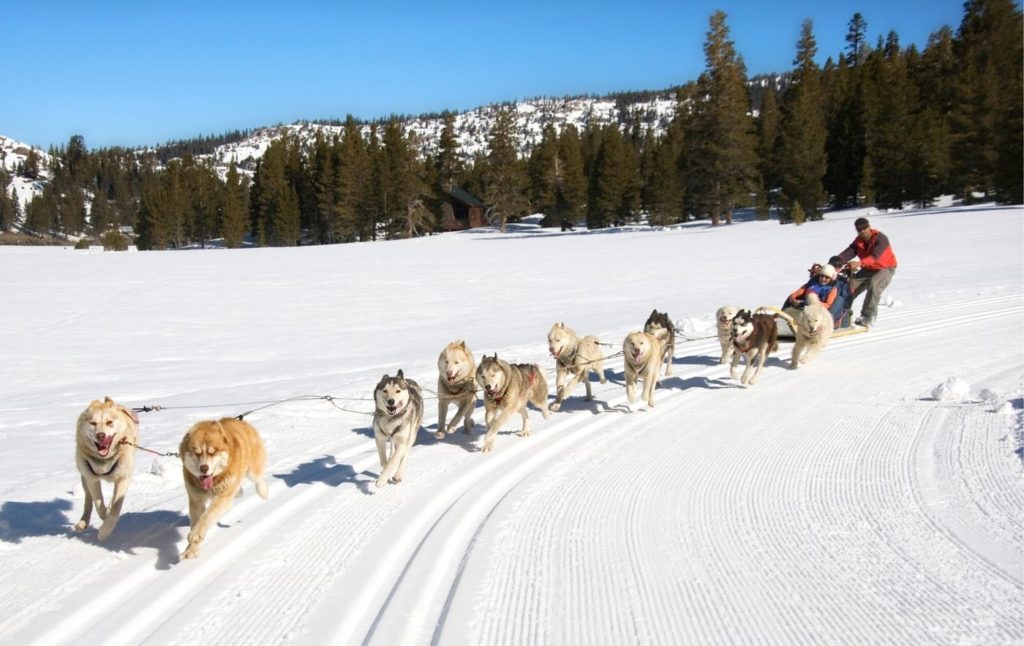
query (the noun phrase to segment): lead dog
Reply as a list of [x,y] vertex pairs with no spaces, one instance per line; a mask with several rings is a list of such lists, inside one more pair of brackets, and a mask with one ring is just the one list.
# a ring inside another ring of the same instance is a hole
[[[464,341],[460,340],[448,344],[439,356],[438,363],[439,374],[437,390],[438,394],[439,419],[435,438],[442,439],[456,428],[460,420],[464,420],[464,433],[470,433],[473,427],[472,412],[476,403],[475,364],[474,357]],[[456,403],[457,409],[450,423],[446,427],[445,420],[450,403]]]
[[531,403],[541,411],[543,418],[547,419],[549,412],[547,401],[548,393],[548,384],[538,364],[511,364],[498,358],[496,353],[493,357],[484,357],[477,369],[477,382],[483,387],[484,393],[485,417],[487,429],[482,452],[493,451],[494,437],[513,413],[519,412],[523,420],[523,427],[519,437],[530,436],[530,423],[526,404]]
[[[730,370],[730,377],[736,378],[736,372],[741,356],[746,359],[746,365],[740,380],[742,384],[754,385],[763,368],[768,354],[778,349],[777,336],[777,329],[774,317],[766,314],[752,314],[750,310],[741,309],[734,318],[732,324],[732,337],[734,349]],[[754,360],[759,361],[755,372],[751,375]]]
[[[125,495],[132,478],[138,427],[137,417],[128,409],[105,397],[103,401],[93,400],[78,418],[76,428],[76,465],[80,473],[85,497],[83,515],[74,527],[75,532],[88,528],[94,505],[98,515],[103,522],[98,531],[98,539],[105,540],[117,525]],[[112,482],[114,486],[110,507],[106,508],[101,487],[101,481]]]
[[[603,358],[598,339],[590,334],[580,339],[573,329],[560,322],[553,325],[548,335],[549,352],[555,358],[556,380],[556,398],[549,408],[553,411],[558,411],[562,402],[571,392],[581,379],[586,387],[586,401],[592,401],[592,391],[589,375],[591,371],[595,372],[601,384],[607,383],[603,368]],[[573,377],[566,386],[565,382],[567,373]]]
[[[399,370],[394,378],[384,374],[375,389],[375,401],[376,407],[373,423],[374,434],[381,467],[381,472],[375,483],[375,488],[380,488],[389,483],[397,484],[403,480],[408,456],[422,422],[423,412],[423,402],[420,388],[414,380],[404,378],[403,370]],[[389,442],[391,446],[391,453],[388,457],[387,449]]]
[[623,343],[624,363],[624,374],[628,401],[632,404],[635,400],[635,389],[638,379],[643,379],[643,387],[642,396],[647,402],[649,406],[654,407],[654,391],[658,383],[658,377],[662,350],[659,340],[653,335],[645,332],[635,331],[627,335]]
[[807,304],[795,318],[794,324],[795,330],[795,342],[790,365],[791,369],[797,369],[799,364],[812,362],[828,344],[832,336],[834,323],[829,312],[820,301],[817,295],[810,292],[807,296]]
[[247,477],[255,486],[260,498],[268,498],[268,487],[263,479],[266,457],[264,444],[255,428],[246,422],[235,418],[223,418],[219,420],[201,421],[192,426],[183,437],[179,450],[183,465],[184,482],[189,501],[190,530],[188,536],[188,547],[181,555],[182,560],[199,557],[200,546],[206,534],[231,507],[242,486],[243,478]]
[[732,329],[732,322],[739,310],[737,307],[727,305],[719,308],[716,312],[716,327],[717,335],[721,348],[720,364],[724,364],[730,362],[733,354]]
[[675,327],[667,313],[659,313],[655,308],[645,323],[644,332],[651,334],[657,338],[660,344],[663,356],[660,358],[664,361],[665,367],[665,376],[671,375],[672,362],[674,357]]

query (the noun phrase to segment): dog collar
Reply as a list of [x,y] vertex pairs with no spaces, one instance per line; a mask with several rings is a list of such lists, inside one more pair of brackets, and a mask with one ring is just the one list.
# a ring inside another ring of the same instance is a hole
[[96,471],[96,470],[93,466],[91,459],[85,457],[85,460],[90,471],[94,476],[106,476],[113,472],[117,467],[120,460],[120,456],[118,455],[111,466],[107,471],[101,473]]

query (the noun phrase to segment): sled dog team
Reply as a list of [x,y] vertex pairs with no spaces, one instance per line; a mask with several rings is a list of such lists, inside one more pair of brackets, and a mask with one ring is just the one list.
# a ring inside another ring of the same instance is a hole
[[[590,378],[591,371],[605,384],[602,345],[594,335],[581,336],[560,321],[548,331],[548,349],[555,362],[555,399],[549,406],[547,378],[538,364],[511,363],[496,356],[484,356],[478,366],[464,340],[450,342],[438,356],[438,422],[435,438],[442,439],[462,425],[464,433],[471,433],[478,390],[483,394],[486,431],[481,452],[492,452],[497,433],[516,412],[522,417],[521,438],[531,435],[527,404],[533,404],[545,418],[560,407],[580,381],[586,388],[585,401],[593,400]],[[246,477],[265,500],[269,491],[263,477],[266,459],[264,444],[255,428],[241,419],[224,418],[195,423],[185,434],[178,448],[189,505],[190,529],[182,559],[198,558],[205,535],[231,507]],[[84,491],[84,511],[73,530],[82,531],[88,527],[94,507],[102,523],[97,537],[104,541],[116,527],[134,467],[139,422],[134,412],[108,398],[91,402],[77,419],[76,460]],[[424,405],[420,386],[399,370],[395,376],[384,375],[374,389],[373,431],[381,469],[375,488],[402,481],[411,447],[422,424]],[[720,364],[730,363],[730,376],[735,379],[741,356],[747,360],[740,382],[752,386],[762,371],[767,355],[778,349],[776,322],[772,315],[725,305],[716,312],[716,332],[721,345]],[[653,310],[642,330],[628,333],[622,346],[627,401],[634,403],[638,383],[642,383],[641,398],[652,407],[662,365],[666,376],[671,375],[677,329],[667,314]],[[832,333],[832,318],[814,295],[794,323],[796,340],[790,368],[813,360],[826,346]],[[105,504],[100,481],[114,484],[110,506]],[[446,423],[450,406],[455,405],[455,415]]]

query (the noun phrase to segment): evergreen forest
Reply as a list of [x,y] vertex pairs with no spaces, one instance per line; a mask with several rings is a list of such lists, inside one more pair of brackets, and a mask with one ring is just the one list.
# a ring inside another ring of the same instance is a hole
[[[0,230],[57,238],[83,237],[116,246],[130,236],[140,249],[182,248],[222,239],[224,246],[326,244],[423,235],[456,227],[448,192],[457,186],[485,202],[487,219],[499,227],[531,213],[544,213],[546,225],[605,227],[641,221],[660,226],[703,218],[716,225],[730,223],[737,207],[754,208],[758,218],[798,224],[822,218],[827,210],[865,205],[898,209],[910,205],[927,206],[939,195],[951,194],[965,201],[1024,202],[1024,157],[1022,16],[1013,0],[967,0],[959,27],[935,30],[923,49],[902,45],[896,32],[869,43],[867,17],[855,13],[849,20],[845,49],[830,56],[821,67],[812,23],[806,20],[793,47],[793,67],[768,83],[752,82],[730,34],[727,15],[719,11],[710,16],[704,44],[705,67],[699,78],[675,89],[677,112],[667,127],[653,129],[639,119],[558,129],[550,124],[526,154],[518,147],[514,104],[500,106],[484,153],[468,159],[459,154],[454,113],[439,114],[444,126],[433,154],[422,156],[417,138],[398,116],[365,124],[351,117],[309,141],[287,136],[275,139],[253,168],[216,168],[203,157],[220,144],[245,139],[247,131],[176,142],[152,149],[88,149],[81,135],[50,151],[47,164],[34,151],[11,173],[0,172]],[[41,195],[21,206],[11,185],[12,176],[47,180]],[[616,98],[628,107],[630,93]]]

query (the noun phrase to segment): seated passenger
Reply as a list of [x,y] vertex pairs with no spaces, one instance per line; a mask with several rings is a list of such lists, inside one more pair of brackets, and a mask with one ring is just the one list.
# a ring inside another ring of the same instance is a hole
[[802,309],[806,304],[807,293],[815,293],[822,304],[828,309],[832,308],[837,296],[837,291],[835,287],[835,281],[837,274],[836,268],[829,263],[820,268],[816,274],[812,275],[811,279],[792,293],[787,300],[784,309]]

